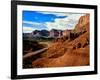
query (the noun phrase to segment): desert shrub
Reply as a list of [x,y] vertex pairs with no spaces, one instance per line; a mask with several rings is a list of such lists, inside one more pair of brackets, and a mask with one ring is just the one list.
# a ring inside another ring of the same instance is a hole
[[24,69],[28,68],[32,68],[33,67],[32,62],[33,61],[39,58],[40,58],[40,54],[36,54],[36,55],[31,56],[27,58],[23,59],[23,68],[26,68]]
[[70,40],[74,40],[76,38],[80,35],[79,33],[75,33],[71,32],[69,36]]
[[70,33],[69,38],[70,36],[70,40],[73,40],[74,38],[74,33]]
[[64,36],[63,38],[64,40],[68,40],[68,36]]
[[78,31],[75,29],[71,32],[70,32],[69,36],[71,41],[72,40],[73,40],[81,35],[86,32],[87,32],[85,27],[84,26],[80,28],[80,31]]
[[76,46],[73,46],[73,49],[76,49]]
[[41,49],[45,47],[45,45],[40,44],[36,41],[24,40],[23,41],[23,51],[29,51],[31,49],[33,51],[35,51]]
[[81,48],[81,43],[78,43],[77,46],[77,48]]

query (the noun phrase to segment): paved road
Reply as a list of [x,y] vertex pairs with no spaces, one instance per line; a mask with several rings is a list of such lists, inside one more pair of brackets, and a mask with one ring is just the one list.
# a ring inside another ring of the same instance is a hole
[[42,49],[41,49],[37,51],[25,54],[23,57],[23,59],[27,58],[34,55],[38,54],[48,49],[49,48],[44,48]]

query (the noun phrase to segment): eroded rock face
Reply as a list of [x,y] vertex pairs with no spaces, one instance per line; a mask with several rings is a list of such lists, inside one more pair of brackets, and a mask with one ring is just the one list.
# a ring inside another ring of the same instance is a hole
[[86,16],[81,16],[79,20],[77,25],[75,27],[75,31],[79,32],[84,30],[88,31],[89,29],[90,18],[89,20],[90,16],[89,14],[84,15]]
[[72,30],[64,30],[63,32],[63,36],[68,36]]
[[88,14],[84,15],[86,16],[81,16],[79,20],[78,25],[80,26],[87,25],[85,24],[89,23],[89,19],[90,15]]
[[[76,25],[74,30],[72,32],[74,35],[77,34],[79,35],[72,40],[63,39],[65,40],[61,41],[61,39],[57,41],[45,52],[40,56],[42,57],[32,62],[33,67],[58,67],[73,66],[79,66],[88,65],[90,64],[89,57],[90,56],[89,53],[90,48],[89,45],[89,29],[90,19],[89,21],[90,15],[88,14],[85,15],[80,17],[80,18],[77,25]],[[71,34],[67,35],[70,36],[70,35]]]

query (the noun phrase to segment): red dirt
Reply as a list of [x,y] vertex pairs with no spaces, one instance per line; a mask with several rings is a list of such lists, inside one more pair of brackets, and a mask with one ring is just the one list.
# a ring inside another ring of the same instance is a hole
[[83,26],[86,31],[85,33],[79,34],[79,36],[73,40],[68,40],[55,42],[48,50],[41,55],[41,58],[38,59],[32,62],[33,67],[58,67],[73,66],[85,66],[90,64],[89,57],[90,59],[89,49],[90,51],[89,46],[89,14],[86,15],[81,17],[80,16],[79,23],[76,25],[75,30],[75,31],[79,31],[83,29]]

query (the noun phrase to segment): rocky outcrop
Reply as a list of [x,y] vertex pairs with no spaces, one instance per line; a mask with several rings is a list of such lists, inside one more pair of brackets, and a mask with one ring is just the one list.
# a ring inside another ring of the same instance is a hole
[[85,15],[80,17],[80,18],[77,25],[76,25],[74,30],[71,31],[68,35],[70,38],[70,40],[69,40],[65,38],[66,39],[62,41],[58,41],[53,44],[48,50],[41,55],[41,58],[38,59],[32,62],[33,67],[59,67],[74,66],[83,66],[83,65],[85,66],[90,64],[89,57],[90,59],[89,55],[90,57],[89,50],[90,52],[89,41],[90,41],[89,38],[89,28],[90,20],[89,22],[90,18],[89,20],[90,15],[88,14]]
[[64,30],[63,32],[63,36],[68,36],[72,30]]
[[89,20],[90,16],[89,14],[84,15],[86,16],[81,16],[79,20],[77,25],[76,25],[74,30],[78,32],[85,30],[88,31],[89,29],[90,18]]

